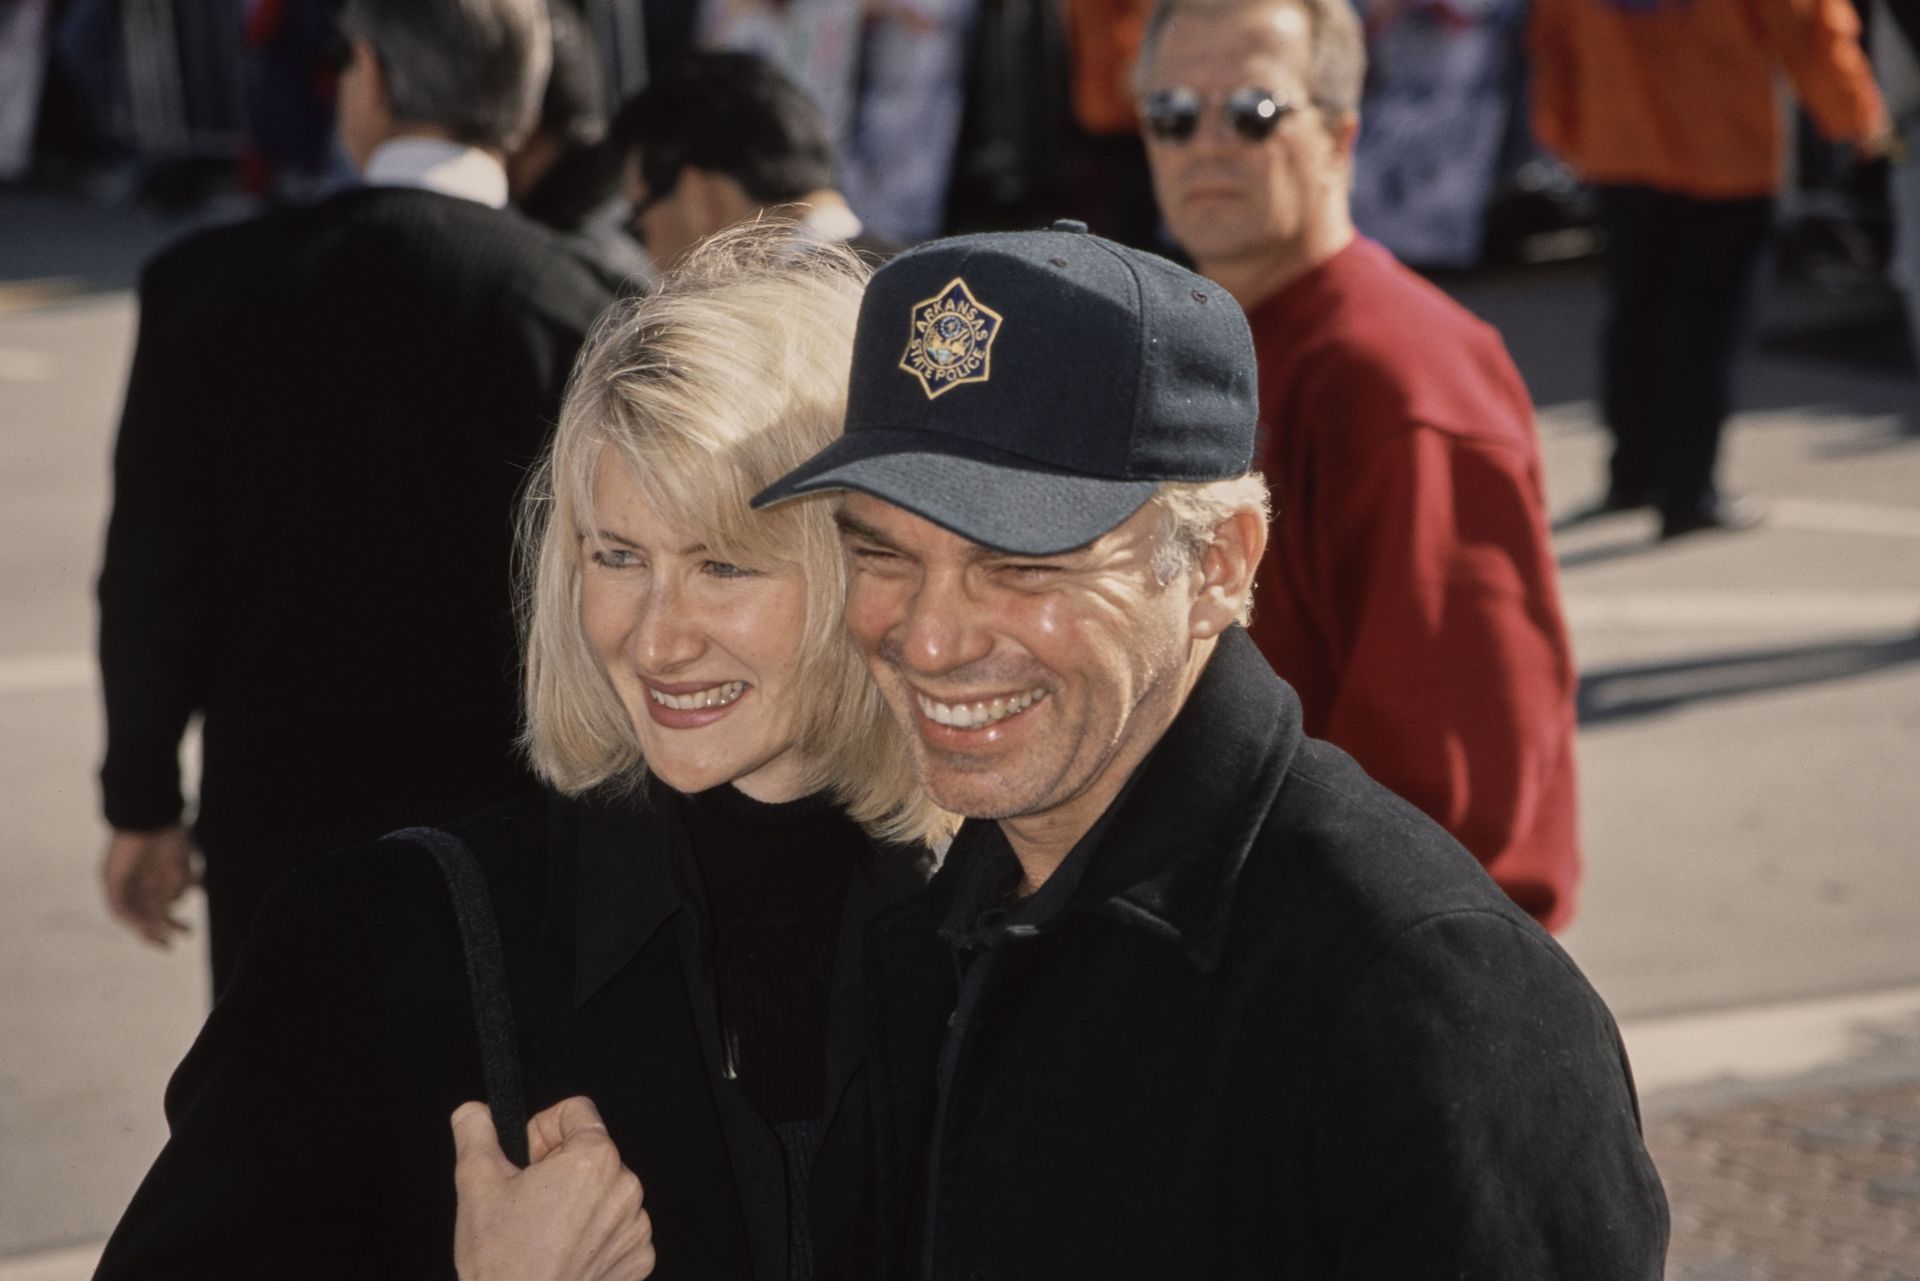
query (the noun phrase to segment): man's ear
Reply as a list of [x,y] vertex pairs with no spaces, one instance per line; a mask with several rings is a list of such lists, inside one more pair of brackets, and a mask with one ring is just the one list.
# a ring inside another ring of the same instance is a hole
[[365,101],[382,123],[390,126],[392,122],[391,107],[384,65],[372,44],[364,38],[356,37],[353,41],[353,51],[362,79],[362,90],[367,96]]
[[723,172],[689,164],[682,167],[679,183],[692,183],[689,193],[690,207],[696,212],[703,236],[717,233],[754,217],[760,212],[760,206],[746,191],[737,179]]
[[364,171],[374,151],[395,134],[383,65],[372,44],[363,38],[352,39],[350,61],[338,80],[336,115],[338,136],[356,169]]
[[1256,509],[1240,507],[1215,527],[1211,541],[1200,561],[1201,586],[1190,610],[1190,634],[1197,639],[1215,638],[1237,621],[1252,589],[1255,574],[1265,550],[1269,530]]
[[1359,117],[1357,113],[1349,112],[1335,121],[1332,126],[1335,144],[1340,155],[1350,164],[1352,163],[1359,129]]
[[1335,159],[1345,178],[1345,186],[1350,190],[1353,182],[1354,156],[1360,124],[1358,113],[1349,112],[1342,116],[1330,117],[1326,123]]

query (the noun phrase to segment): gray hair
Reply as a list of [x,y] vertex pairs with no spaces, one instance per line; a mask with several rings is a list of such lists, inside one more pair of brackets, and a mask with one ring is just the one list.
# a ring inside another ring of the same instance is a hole
[[379,57],[390,111],[396,123],[435,126],[471,145],[511,151],[530,131],[536,121],[552,58],[547,0],[350,0],[340,20],[346,34],[368,41]]
[[1364,32],[1351,0],[1157,0],[1147,24],[1134,74],[1136,92],[1143,92],[1159,39],[1173,18],[1184,14],[1213,17],[1287,5],[1299,7],[1308,17],[1311,48],[1306,80],[1311,101],[1331,117],[1357,116],[1360,108],[1366,72],[1366,48]]
[[[1198,564],[1214,540],[1217,527],[1240,510],[1256,511],[1263,526],[1271,519],[1271,503],[1268,485],[1257,471],[1236,477],[1212,482],[1161,482],[1152,500],[1165,517],[1152,552],[1151,569],[1157,583],[1164,587]],[[1252,591],[1243,601],[1236,621],[1245,626],[1252,617]]]

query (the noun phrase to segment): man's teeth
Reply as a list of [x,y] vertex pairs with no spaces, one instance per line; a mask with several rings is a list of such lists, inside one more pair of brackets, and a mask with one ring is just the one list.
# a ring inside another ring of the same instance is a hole
[[747,687],[746,682],[735,681],[685,695],[668,694],[649,686],[648,693],[655,702],[673,710],[701,710],[727,705],[738,699]]
[[922,713],[937,723],[964,729],[979,728],[999,721],[1025,710],[1046,695],[1045,689],[1036,689],[1020,695],[980,702],[955,704],[938,702],[922,694],[916,695]]

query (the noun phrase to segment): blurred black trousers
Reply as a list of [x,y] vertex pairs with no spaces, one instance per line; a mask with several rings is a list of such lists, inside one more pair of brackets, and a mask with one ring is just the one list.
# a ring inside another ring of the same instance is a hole
[[1614,440],[1608,500],[1621,505],[1656,503],[1669,518],[1712,507],[1717,497],[1713,478],[1724,424],[1733,407],[1733,367],[1750,325],[1774,219],[1774,198],[1698,199],[1638,185],[1595,186],[1601,225],[1607,237],[1605,268],[1607,311],[1602,341],[1603,413]]

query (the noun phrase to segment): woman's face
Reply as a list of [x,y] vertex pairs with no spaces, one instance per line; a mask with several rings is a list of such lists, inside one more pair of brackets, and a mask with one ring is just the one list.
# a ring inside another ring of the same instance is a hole
[[650,771],[678,791],[692,794],[729,781],[754,799],[772,802],[796,798],[805,788],[805,764],[795,747],[800,723],[800,645],[806,614],[806,585],[799,567],[793,563],[734,564],[708,551],[698,534],[665,523],[654,513],[621,458],[603,455],[594,477],[595,526],[581,540],[581,619],[589,643],[627,708]]

